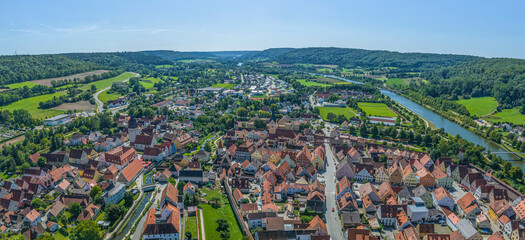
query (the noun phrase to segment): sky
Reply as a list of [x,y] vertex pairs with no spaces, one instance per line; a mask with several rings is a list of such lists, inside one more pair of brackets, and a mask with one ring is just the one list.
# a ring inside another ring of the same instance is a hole
[[257,1],[201,0],[178,1],[172,0],[91,0],[87,1],[73,0],[39,0],[29,1],[23,0],[9,1],[0,1],[0,55],[81,52],[99,52],[157,50],[194,51],[257,50],[280,47],[338,47],[396,51],[464,54],[489,57],[525,58],[525,32],[524,1],[446,0],[431,1],[419,0],[371,0],[356,1],[300,0]]

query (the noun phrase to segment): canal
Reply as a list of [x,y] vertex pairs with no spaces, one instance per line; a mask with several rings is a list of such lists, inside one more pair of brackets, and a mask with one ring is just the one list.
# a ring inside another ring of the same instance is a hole
[[[469,130],[443,117],[420,105],[402,96],[388,90],[380,89],[381,93],[395,101],[434,124],[439,129],[443,127],[444,131],[454,136],[459,135],[464,139],[473,143],[484,147],[492,152],[508,152],[495,143],[477,135]],[[500,156],[505,160],[510,161],[513,165],[518,166],[525,170],[525,165],[523,161],[517,161],[521,159],[513,154],[505,153],[499,153],[496,155]],[[333,78],[348,82],[359,84],[363,84],[363,83],[331,75],[318,74],[314,73],[310,73],[310,74]]]

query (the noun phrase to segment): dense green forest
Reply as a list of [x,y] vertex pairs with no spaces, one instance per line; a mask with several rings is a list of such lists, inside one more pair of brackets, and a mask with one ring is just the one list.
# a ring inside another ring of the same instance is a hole
[[333,64],[349,68],[360,67],[393,67],[415,69],[419,70],[450,65],[460,62],[470,60],[477,57],[464,55],[442,54],[418,53],[404,53],[388,51],[341,48],[302,48],[286,52],[275,59],[278,63],[286,63],[290,64],[297,63],[322,64]]
[[0,85],[22,82],[33,80],[66,76],[95,70],[104,68],[100,65],[92,62],[88,62],[76,59],[72,59],[61,55],[18,55],[16,56],[0,56]]
[[428,80],[430,84],[424,90],[427,95],[434,97],[445,96],[453,100],[459,97],[471,97],[494,96],[502,108],[510,108],[525,105],[525,60],[518,59],[496,58],[491,59],[483,58],[478,58],[473,60],[459,63],[452,66],[426,71],[422,73],[421,77]]

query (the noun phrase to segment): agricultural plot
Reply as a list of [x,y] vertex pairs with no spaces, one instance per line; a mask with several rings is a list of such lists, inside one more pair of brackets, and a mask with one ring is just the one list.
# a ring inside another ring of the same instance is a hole
[[472,98],[455,101],[465,106],[471,115],[482,116],[492,113],[497,108],[498,104],[498,102],[492,97],[479,97],[475,98]]
[[390,86],[395,85],[409,85],[406,83],[404,79],[396,78],[390,78],[392,79],[387,79],[386,81],[386,85]]
[[90,101],[77,101],[79,102],[69,103],[64,103],[58,106],[53,108],[53,109],[62,110],[70,110],[87,111],[91,111],[95,110],[96,106],[90,103],[88,102]]
[[329,84],[352,84],[349,82],[347,82],[337,79],[325,77],[320,77],[316,79],[316,81]]
[[62,92],[58,92],[51,94],[42,95],[24,99],[18,101],[10,104],[6,106],[1,107],[2,110],[8,110],[13,111],[17,109],[25,109],[29,111],[33,118],[39,119],[43,119],[62,114],[67,111],[55,109],[39,109],[39,103],[50,100],[54,97],[58,97],[67,94],[63,90]]
[[336,115],[344,115],[347,119],[356,117],[356,110],[348,107],[347,108],[329,107],[319,107],[320,114],[323,119],[323,120],[327,121],[328,120],[327,116],[330,112],[335,114]]
[[82,87],[79,89],[85,90],[90,89],[91,85],[95,85],[97,88],[97,90],[100,90],[111,86],[113,82],[122,81],[123,81],[130,78],[134,76],[132,73],[127,72],[118,76],[111,78],[94,82],[87,84],[86,84]]
[[101,102],[106,103],[109,101],[115,100],[122,96],[118,93],[108,93],[109,90],[105,90],[107,91],[104,91],[98,95],[98,98]]
[[296,79],[296,81],[298,81],[301,85],[309,87],[313,86],[326,87],[333,86],[330,84],[328,84],[311,81],[307,81],[306,79]]
[[110,72],[107,70],[97,70],[95,71],[87,72],[73,75],[61,77],[45,79],[35,80],[29,82],[32,82],[38,84],[49,86],[51,86],[51,82],[54,80],[55,81],[68,79],[72,79],[76,78],[83,79],[87,76],[95,75],[99,75],[106,72]]
[[31,82],[22,82],[20,83],[15,83],[6,85],[4,85],[10,89],[12,89],[21,88],[26,86],[30,88],[36,85],[38,85],[38,84]]
[[515,124],[520,125],[525,125],[525,115],[521,114],[518,108],[514,108],[512,109],[505,109],[500,112],[497,113],[488,117],[484,118],[485,119],[492,122],[506,122]]
[[383,117],[396,117],[397,115],[389,109],[387,105],[383,103],[377,103],[359,102],[358,105],[367,115]]

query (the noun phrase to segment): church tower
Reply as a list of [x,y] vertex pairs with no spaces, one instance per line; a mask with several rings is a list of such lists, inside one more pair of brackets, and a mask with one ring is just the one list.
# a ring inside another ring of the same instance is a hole
[[132,116],[128,123],[128,138],[130,142],[134,142],[138,133],[138,125],[137,120],[133,117]]
[[271,134],[275,134],[277,129],[277,121],[273,111],[272,112],[272,113],[269,124],[268,127],[269,125],[269,133]]

